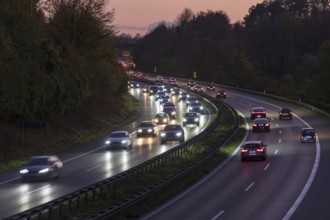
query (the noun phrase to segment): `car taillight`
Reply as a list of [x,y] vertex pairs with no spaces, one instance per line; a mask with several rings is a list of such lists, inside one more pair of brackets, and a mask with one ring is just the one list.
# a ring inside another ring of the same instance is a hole
[[264,147],[260,147],[262,148],[257,148],[257,152],[264,152]]
[[243,149],[242,147],[241,152],[244,153],[248,152],[248,149],[244,148]]
[[256,125],[254,122],[253,127],[257,127],[257,123]]
[[268,123],[264,125],[266,126],[267,127],[271,124]]

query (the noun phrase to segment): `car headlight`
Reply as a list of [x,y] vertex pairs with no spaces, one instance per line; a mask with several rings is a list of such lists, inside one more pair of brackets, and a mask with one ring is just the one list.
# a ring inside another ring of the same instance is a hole
[[46,173],[50,171],[50,169],[48,168],[46,168],[41,170],[40,169],[39,173]]
[[174,112],[171,112],[172,116],[173,115],[177,112],[172,111]]
[[155,122],[158,122],[160,120],[156,119],[155,118]]
[[25,174],[30,172],[26,169],[22,169],[21,171],[20,169],[20,174]]
[[195,118],[194,121],[199,121],[199,119],[197,118]]
[[204,108],[201,106],[200,109],[201,110]]
[[183,121],[187,121],[186,117],[185,119],[184,117]]
[[163,122],[167,122],[168,120],[167,119],[163,119]]
[[104,144],[108,144],[112,143],[108,140],[104,142],[106,143]]
[[127,140],[122,140],[121,143],[123,144],[127,143]]
[[151,132],[152,132],[152,129],[149,129],[146,131]]
[[166,135],[166,133],[161,133],[161,135],[160,133],[161,137],[165,137]]
[[190,107],[189,110],[192,110],[194,108]]
[[177,134],[176,132],[176,136],[180,136],[178,137],[182,136],[182,132],[178,132]]
[[138,129],[138,132],[141,133],[142,131],[142,129]]

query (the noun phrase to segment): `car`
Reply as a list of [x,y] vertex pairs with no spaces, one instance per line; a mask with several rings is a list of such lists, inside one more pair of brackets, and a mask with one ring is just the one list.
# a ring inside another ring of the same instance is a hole
[[252,126],[252,130],[253,132],[260,131],[265,131],[270,132],[270,123],[269,119],[265,118],[257,118],[253,120]]
[[168,114],[170,118],[171,119],[175,119],[176,117],[176,108],[171,106],[165,106],[167,107],[163,107],[162,111]]
[[139,83],[135,81],[131,81],[129,85],[130,88],[140,88],[140,84]]
[[170,124],[165,126],[164,130],[162,130],[160,134],[161,140],[161,144],[164,144],[168,142],[169,141],[178,141],[181,143],[183,143],[185,139],[185,136],[183,128],[180,125],[176,124]]
[[162,105],[167,102],[171,102],[171,97],[167,96],[169,95],[166,95],[159,97],[158,100],[161,105]]
[[144,93],[148,93],[149,92],[149,88],[150,87],[147,86],[143,87],[142,92]]
[[281,108],[280,112],[279,113],[279,120],[284,119],[288,119],[292,120],[292,111],[288,108]]
[[316,139],[316,133],[314,129],[312,128],[302,128],[301,133],[301,137],[300,139],[301,143],[312,142],[310,143],[315,143]]
[[199,126],[199,119],[200,117],[198,113],[194,112],[186,112],[183,116],[183,127],[184,127],[188,124],[193,124]]
[[148,93],[149,91],[149,95],[155,95],[158,91],[158,86],[149,86]]
[[28,161],[20,170],[21,180],[23,181],[33,179],[43,179],[50,180],[54,178],[59,177],[63,168],[63,164],[61,160],[55,155],[49,155],[51,156],[45,155],[47,156],[35,156],[31,157]]
[[165,107],[174,107],[172,108],[176,109],[176,106],[173,102],[169,101],[170,102],[166,102],[162,104],[163,109]]
[[187,98],[186,102],[186,106],[187,106],[191,103],[197,103],[200,101],[196,98],[198,97],[192,96],[191,96]]
[[171,86],[165,85],[164,84],[163,91],[169,94],[171,94],[172,88]]
[[179,94],[179,101],[186,101],[188,98],[189,97],[191,96],[186,92],[181,92],[183,93]]
[[157,135],[157,128],[156,124],[151,121],[141,121],[139,125],[137,131],[137,136],[138,138],[144,136],[149,136],[156,137]]
[[161,125],[166,124],[164,125],[168,124],[169,120],[170,122],[170,118],[168,114],[164,112],[160,112],[156,114],[153,118],[153,122],[157,125]]
[[164,78],[162,75],[157,75],[156,78],[156,82],[163,82]]
[[227,96],[227,94],[225,90],[218,90],[216,94],[216,98],[226,98]]
[[267,158],[267,150],[266,146],[268,146],[261,141],[259,140],[252,140],[250,141],[245,141],[241,147],[241,160],[244,161],[248,159],[254,159],[258,158],[262,160],[266,160]]
[[194,91],[197,92],[203,92],[203,89],[201,85],[197,85],[194,87]]
[[177,86],[178,84],[176,78],[170,77],[168,83],[173,86]]
[[105,142],[107,151],[108,150],[118,148],[124,148],[128,150],[128,149],[132,148],[132,144],[133,142],[131,137],[128,131],[114,131],[112,132],[111,132]]
[[190,103],[187,107],[187,112],[196,112],[202,114],[204,110],[204,109],[203,105],[199,102],[194,102]]
[[252,108],[250,112],[251,113],[250,117],[252,121],[254,119],[257,118],[266,118],[266,109],[263,107],[255,107],[253,108]]
[[209,91],[215,91],[215,85],[213,84],[209,84],[208,86],[207,84],[206,90]]
[[157,100],[161,97],[165,96],[168,94],[164,91],[158,91],[155,95],[155,100]]
[[188,89],[189,88],[193,86],[195,86],[195,81],[191,80],[188,80],[187,85]]
[[181,94],[180,93],[180,89],[178,88],[173,88],[171,92],[171,94],[172,96],[177,95]]

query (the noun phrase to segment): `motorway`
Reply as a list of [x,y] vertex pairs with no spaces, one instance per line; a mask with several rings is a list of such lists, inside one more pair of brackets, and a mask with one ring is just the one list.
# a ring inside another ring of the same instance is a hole
[[[160,140],[158,137],[154,138],[136,138],[136,131],[140,121],[151,120],[160,109],[159,103],[155,101],[153,96],[143,93],[141,89],[130,89],[129,92],[140,101],[141,113],[138,119],[134,122],[118,130],[128,130],[133,136],[133,148],[130,150],[106,150],[104,144],[106,137],[101,137],[88,143],[84,143],[58,155],[64,163],[64,168],[60,177],[51,181],[43,181],[21,182],[19,174],[19,168],[9,170],[0,173],[0,192],[1,196],[0,219],[10,216],[53,200],[77,190],[97,182],[113,176],[139,164],[164,152],[178,145],[178,142],[169,142],[166,144],[160,144]],[[210,112],[206,108],[200,118],[200,127],[187,126],[184,128],[186,141],[200,132],[211,123]],[[176,95],[171,98],[177,105],[177,119],[170,121],[171,124],[177,123],[182,124],[181,115],[187,110],[184,102],[178,102]],[[158,126],[158,135],[162,127]]]
[[[264,161],[253,161],[241,162],[239,148],[224,163],[220,164],[211,174],[182,193],[154,210],[144,215],[141,219],[146,220],[179,219],[186,220],[215,220],[219,219],[238,220],[306,220],[312,219],[323,220],[330,220],[330,177],[328,169],[330,165],[329,134],[330,126],[327,120],[301,107],[264,97],[228,90],[227,98],[222,100],[229,104],[242,113],[249,128],[245,140],[262,140],[268,147],[268,159]],[[271,119],[271,132],[251,132],[250,109],[258,106],[266,107],[267,117]],[[300,129],[309,126],[313,127],[317,133],[318,139],[316,143],[300,143]],[[278,112],[281,107],[287,107],[292,109],[294,114],[293,120],[278,120]],[[209,92],[213,97],[215,92]]]

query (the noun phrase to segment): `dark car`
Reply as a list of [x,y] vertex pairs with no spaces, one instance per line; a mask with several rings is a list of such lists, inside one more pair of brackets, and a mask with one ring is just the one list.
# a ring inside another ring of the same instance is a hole
[[288,108],[282,108],[279,113],[279,117],[280,121],[282,119],[288,119],[292,120],[292,111]]
[[190,79],[187,83],[187,86],[188,88],[196,86],[195,85],[195,81],[191,80]]
[[163,103],[171,102],[171,97],[167,96],[169,95],[166,95],[159,97],[158,100],[161,105],[165,104]]
[[207,85],[206,90],[209,91],[215,91],[215,85],[211,84],[209,85]]
[[108,150],[116,148],[124,148],[128,150],[128,149],[132,148],[132,144],[133,142],[131,137],[128,131],[114,131],[113,133],[112,131],[106,140],[105,143]]
[[161,97],[165,96],[168,94],[164,91],[158,91],[155,95],[155,100],[157,100]]
[[139,83],[135,81],[131,81],[129,85],[129,87],[134,89],[135,88],[140,88],[140,84]]
[[164,106],[162,111],[168,114],[170,118],[171,119],[175,119],[176,117],[176,111],[175,107],[170,106],[166,106],[165,108]]
[[216,94],[216,98],[226,98],[227,96],[227,94],[225,90],[218,90]]
[[157,113],[153,118],[153,122],[157,125],[168,124],[168,123],[170,119],[169,115],[167,113],[161,112],[159,113]]
[[179,141],[180,143],[184,142],[185,138],[184,131],[182,127],[180,125],[176,124],[172,124],[170,125],[166,125],[163,131],[162,130],[160,134],[161,138],[161,144],[164,144],[168,142],[166,141]]
[[252,130],[253,132],[260,131],[265,131],[270,132],[270,123],[269,119],[265,118],[257,118],[253,120],[252,126]]
[[253,121],[253,119],[258,118],[266,118],[266,109],[263,107],[255,107],[250,111],[251,113],[250,117]]
[[176,106],[173,102],[169,101],[170,102],[166,102],[162,103],[162,108],[169,107],[174,107],[172,108],[176,109]]
[[241,160],[244,161],[248,159],[254,159],[259,158],[263,160],[266,160],[267,158],[267,151],[266,144],[263,144],[263,142],[258,140],[259,141],[246,141],[241,147]]
[[314,143],[316,140],[316,133],[314,129],[312,128],[302,128],[301,132],[301,136],[300,140],[302,143],[309,142],[310,142]]
[[190,103],[187,107],[187,112],[196,112],[202,114],[204,112],[204,108],[202,104],[199,102],[192,102],[194,103]]
[[149,95],[155,95],[158,91],[158,86],[149,86],[148,93],[149,91]]
[[157,128],[156,124],[155,124],[151,121],[144,121],[140,123],[138,128],[137,131],[137,136],[138,138],[144,136],[149,136],[156,137],[157,135]]
[[196,85],[194,88],[195,93],[196,92],[200,92],[198,93],[203,92],[203,89],[201,85]]
[[183,93],[179,94],[179,101],[185,101],[191,96],[186,92],[181,92]]
[[21,177],[22,177],[22,181],[30,179],[44,179],[49,180],[56,177],[60,176],[61,171],[63,167],[63,163],[61,161],[57,156],[53,155],[51,156],[35,156],[31,157],[27,163],[20,171]]
[[148,93],[149,92],[149,88],[150,87],[146,86],[145,87],[144,86],[142,90],[143,92],[144,93]]
[[199,99],[198,101],[197,97],[193,96],[191,96],[187,98],[186,102],[186,106],[187,106],[191,103],[199,103]]
[[170,78],[169,79],[168,83],[173,86],[177,86],[178,84],[176,79],[172,77]]
[[181,94],[180,93],[180,89],[178,88],[173,88],[171,92],[171,94],[172,96],[177,95]]
[[163,82],[164,78],[162,75],[157,75],[155,81],[158,82]]
[[183,125],[184,127],[189,124],[193,124],[199,126],[199,119],[200,117],[198,113],[194,112],[188,112],[184,114],[183,117]]

